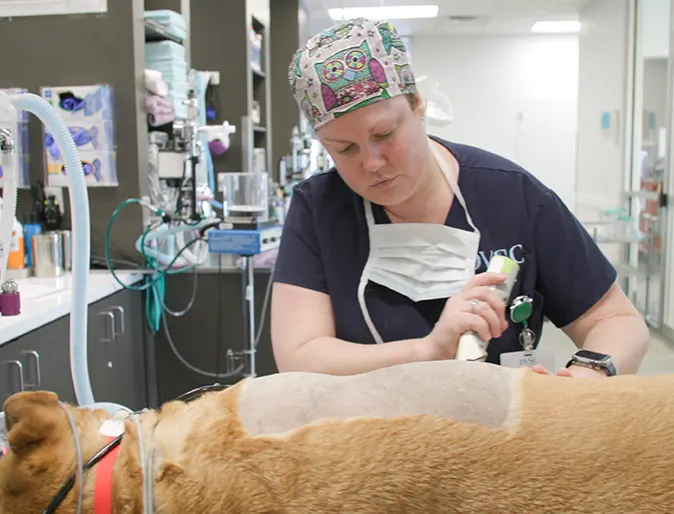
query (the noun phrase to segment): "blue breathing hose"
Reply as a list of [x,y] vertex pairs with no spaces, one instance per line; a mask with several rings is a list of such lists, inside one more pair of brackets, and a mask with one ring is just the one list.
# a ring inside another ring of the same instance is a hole
[[87,301],[86,297],[90,258],[90,214],[88,193],[81,162],[71,135],[65,124],[48,102],[34,94],[27,93],[9,96],[17,110],[26,110],[36,115],[52,134],[64,158],[69,182],[68,186],[72,217],[72,292],[70,322],[70,364],[73,383],[77,402],[80,406],[96,409],[104,409],[112,414],[120,409],[129,411],[128,408],[109,402],[95,403],[89,376],[87,353]]

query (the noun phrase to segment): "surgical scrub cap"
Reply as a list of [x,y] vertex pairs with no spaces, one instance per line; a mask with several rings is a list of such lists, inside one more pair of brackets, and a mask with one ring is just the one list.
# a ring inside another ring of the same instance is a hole
[[417,92],[414,76],[404,44],[392,24],[384,21],[375,21],[359,18],[342,22],[311,38],[304,47],[298,50],[290,63],[288,77],[292,92],[298,104],[314,129],[337,117],[364,106],[399,95]]

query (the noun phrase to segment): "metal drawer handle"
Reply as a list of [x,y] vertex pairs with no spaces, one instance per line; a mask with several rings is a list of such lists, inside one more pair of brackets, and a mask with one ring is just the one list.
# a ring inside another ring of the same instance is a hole
[[35,382],[32,384],[26,383],[25,386],[26,388],[38,390],[41,386],[41,378],[40,357],[38,351],[24,351],[23,353],[34,361],[35,371]]
[[126,331],[125,328],[125,311],[123,307],[121,306],[116,306],[111,308],[112,311],[119,311],[120,326],[118,335],[124,335]]
[[19,361],[6,361],[6,362],[9,366],[13,366],[14,365],[17,367],[19,380],[19,391],[12,391],[11,395],[12,394],[24,391],[24,385],[23,366],[21,362]]
[[110,335],[109,339],[107,336],[108,332],[106,327],[106,333],[103,338],[101,342],[112,342],[116,339],[115,326],[115,317],[113,313],[109,311],[101,312],[97,315],[107,318],[110,320]]

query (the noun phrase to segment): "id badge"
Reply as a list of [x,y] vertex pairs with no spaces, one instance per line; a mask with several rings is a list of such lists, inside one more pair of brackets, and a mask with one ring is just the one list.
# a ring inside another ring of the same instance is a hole
[[537,364],[542,366],[551,373],[556,373],[554,353],[548,349],[538,348],[536,349],[505,353],[500,355],[500,364],[505,367],[518,368],[524,366],[530,368]]

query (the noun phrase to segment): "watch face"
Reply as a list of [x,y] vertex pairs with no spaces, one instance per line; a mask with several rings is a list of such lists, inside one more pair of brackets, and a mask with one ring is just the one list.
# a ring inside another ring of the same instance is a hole
[[611,356],[609,355],[588,350],[580,350],[575,354],[578,358],[601,362],[607,362],[611,360]]

